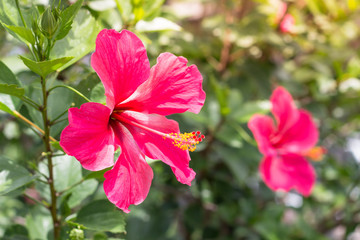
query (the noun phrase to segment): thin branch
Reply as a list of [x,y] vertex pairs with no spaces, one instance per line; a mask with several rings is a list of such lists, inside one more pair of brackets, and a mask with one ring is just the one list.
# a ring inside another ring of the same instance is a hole
[[57,88],[62,87],[70,90],[77,94],[81,97],[88,102],[91,102],[91,100],[90,100],[85,96],[77,90],[69,86],[65,85],[58,85],[56,86],[55,86],[49,89],[48,91],[49,93],[53,90]]
[[19,3],[19,0],[15,0],[16,5],[20,16],[23,24],[26,29],[27,26],[22,14]]
[[[19,118],[30,125],[34,128],[38,130],[43,136],[45,133],[42,129],[28,119],[15,110],[12,112]],[[51,137],[49,137],[51,141],[53,141],[57,142],[57,140],[50,136]]]
[[44,201],[40,201],[36,199],[25,193],[24,194],[23,193],[24,197],[28,198],[33,201],[45,207],[45,208],[49,208],[50,205],[46,202]]
[[85,181],[85,180],[83,177],[81,180],[74,184],[68,187],[60,192],[58,192],[58,196],[62,195],[63,193],[79,185]]
[[26,96],[22,96],[21,99],[22,100],[27,103],[33,107],[38,110],[40,109],[40,106],[34,101]]
[[54,125],[63,121],[67,120],[68,118],[67,117],[65,118],[54,121],[51,122],[50,125]]
[[50,124],[50,125],[54,125],[54,121],[55,122],[60,118],[67,113],[68,113],[68,109],[62,113],[51,121]]

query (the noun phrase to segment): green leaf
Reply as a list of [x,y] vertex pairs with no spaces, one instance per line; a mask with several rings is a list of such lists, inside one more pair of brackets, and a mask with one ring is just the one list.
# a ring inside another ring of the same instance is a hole
[[[83,78],[75,88],[85,96],[90,99],[90,95],[92,90],[96,85],[100,83],[100,80],[97,74],[93,72],[93,73],[86,75]],[[74,96],[73,100],[75,103],[76,104],[81,104],[85,102],[84,98],[83,98],[76,94],[74,94]]]
[[51,142],[51,146],[58,150],[62,151],[63,153],[64,151],[60,145],[58,141],[56,142]]
[[77,215],[76,222],[82,225],[86,228],[99,231],[108,231],[116,233],[125,233],[125,219],[124,213],[119,211],[114,205],[107,200],[98,200],[90,203],[82,208]]
[[36,62],[27,58],[20,56],[20,57],[26,66],[34,72],[41,76],[45,78],[47,75],[57,70],[74,58],[72,57],[64,57],[46,61],[38,62]]
[[54,177],[55,187],[57,191],[62,191],[73,185],[81,180],[81,165],[75,158],[65,155],[60,157],[54,157],[53,159],[54,171]]
[[[18,99],[14,97],[10,97],[9,95],[2,94],[0,93],[0,110],[1,110],[13,115],[13,111],[18,107],[21,105],[21,101]],[[1,61],[0,62],[0,84],[13,85],[21,86],[20,82],[9,68]],[[4,88],[0,87],[0,91]],[[5,92],[5,87],[4,90]]]
[[251,101],[253,102],[248,102],[240,106],[236,109],[233,110],[231,114],[232,118],[241,123],[245,123],[249,121],[250,119],[255,113],[264,114],[268,113],[270,109],[271,105],[268,101]]
[[215,92],[220,108],[221,115],[225,116],[229,114],[230,112],[229,103],[229,99],[228,99],[230,91],[230,89],[225,85],[218,82],[214,76],[211,76],[210,79],[210,83],[212,87]]
[[86,198],[92,194],[93,194],[96,189],[98,185],[98,182],[94,179],[90,179],[88,180],[83,182],[77,186],[73,188],[66,192],[71,192],[71,195],[68,201],[68,204],[70,208],[73,208],[77,206]]
[[63,39],[69,32],[71,29],[73,22],[74,19],[80,9],[83,2],[83,0],[78,0],[73,4],[62,12],[60,16],[61,20],[61,24],[59,30],[59,31],[56,37],[57,40]]
[[0,84],[0,93],[2,93],[18,97],[19,98],[20,98],[24,95],[25,91],[24,88],[20,88],[16,85],[12,84],[13,85],[4,84]]
[[26,169],[19,165],[3,157],[0,157],[0,195],[3,195],[11,192],[33,181],[38,176],[32,176]]
[[243,146],[241,137],[238,132],[227,123],[228,124],[224,124],[224,126],[215,133],[216,135],[216,139],[217,139],[230,146],[234,148],[240,148]]
[[[53,160],[54,185],[57,192],[65,191],[75,184],[79,182],[82,178],[81,167],[80,163],[74,158],[65,154],[64,156],[54,157]],[[50,194],[48,185],[38,181],[36,183],[36,187],[38,190],[46,200],[50,201]],[[48,177],[48,167],[45,162],[41,162],[38,167],[40,172]],[[47,180],[43,177],[42,178],[43,180]]]
[[11,110],[8,106],[1,102],[0,103],[0,110],[1,110],[10,114],[14,116],[16,116],[13,111],[14,110]]
[[6,24],[18,26],[22,25],[20,16],[19,14],[14,0],[0,0],[0,21]]
[[155,17],[159,15],[161,8],[162,5],[164,4],[165,0],[145,0],[144,7],[143,6],[145,13],[144,19],[152,19]]
[[18,224],[14,224],[7,228],[6,229],[4,235],[4,240],[16,240],[28,240],[29,238],[28,234],[28,230],[22,225]]
[[26,217],[26,226],[29,232],[30,238],[30,239],[43,240],[47,240],[49,239],[49,235],[52,228],[52,220],[50,214],[48,210],[41,206],[38,205],[33,208],[28,209],[29,212]]
[[0,83],[13,84],[15,84],[21,86],[21,84],[12,71],[1,61],[0,62]]
[[66,37],[56,42],[54,47],[51,52],[50,57],[53,58],[57,58],[71,56],[75,57],[70,61],[58,69],[60,71],[73,64],[90,52],[95,49],[95,40],[97,36],[101,29],[100,25],[96,21],[87,10],[83,10],[81,9],[75,18],[70,31]]
[[142,5],[134,6],[133,4],[133,10],[134,18],[135,22],[139,22],[138,21],[143,19],[145,15],[145,12]]
[[111,168],[111,167],[98,171],[89,171],[89,175],[88,173],[84,178],[85,179],[96,179],[100,181],[104,181],[105,180],[104,175],[104,173],[112,169]]
[[102,83],[98,83],[92,90],[90,94],[90,99],[95,102],[104,103],[106,102],[105,91],[104,87]]
[[7,28],[7,29],[11,31],[17,36],[19,40],[27,44],[31,44],[34,45],[35,43],[35,38],[31,30],[27,28],[19,26],[15,26],[3,24],[3,26]]
[[116,4],[117,7],[119,11],[122,18],[125,22],[126,23],[131,19],[132,11],[132,7],[131,0],[115,0]]

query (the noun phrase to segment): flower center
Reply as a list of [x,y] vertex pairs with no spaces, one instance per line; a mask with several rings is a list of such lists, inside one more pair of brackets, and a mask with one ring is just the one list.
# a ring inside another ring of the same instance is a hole
[[317,147],[314,147],[307,152],[305,154],[306,157],[313,161],[321,161],[326,153],[328,151],[323,147],[319,146],[315,146]]
[[118,111],[114,111],[111,116],[112,119],[124,123],[137,127],[150,132],[156,134],[160,136],[164,139],[168,139],[172,140],[172,144],[182,150],[188,150],[192,152],[196,149],[196,145],[200,143],[205,137],[206,136],[202,135],[200,131],[193,132],[189,133],[164,133],[146,126],[134,121],[127,118],[118,113]]

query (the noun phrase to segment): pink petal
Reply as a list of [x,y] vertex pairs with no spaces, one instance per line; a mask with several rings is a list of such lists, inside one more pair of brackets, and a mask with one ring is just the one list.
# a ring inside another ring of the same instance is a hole
[[276,154],[276,150],[272,145],[271,141],[270,140],[272,136],[275,132],[275,128],[274,123],[272,118],[268,116],[258,114],[254,114],[251,118],[248,123],[248,127],[252,132],[257,143],[258,143],[259,151],[264,154],[267,155],[272,155]]
[[139,87],[132,96],[121,104],[124,108],[146,113],[154,113],[164,115],[168,115],[176,113],[181,113],[187,111],[198,113],[201,109],[205,100],[205,93],[202,89],[202,76],[195,65],[187,66],[187,59],[181,57],[177,57],[169,53],[163,53],[158,57],[156,65],[151,68],[149,79],[140,86]]
[[150,70],[150,66],[145,47],[139,38],[131,32],[123,29],[120,33],[113,30],[103,29],[98,35],[96,42],[96,49],[91,58],[91,64],[92,66],[99,76],[105,88],[105,94],[107,97],[107,106],[112,109],[118,103],[129,97],[136,89],[141,84],[149,77]]
[[[121,114],[127,121],[126,127],[129,129],[137,143],[146,156],[153,159],[159,159],[170,166],[178,181],[184,184],[190,185],[196,174],[189,166],[190,159],[189,152],[179,149],[172,144],[173,140],[166,138],[158,134],[179,133],[178,123],[176,121],[167,119],[163,116],[154,114],[150,115],[131,111],[126,111]],[[133,125],[131,122],[134,122],[145,127],[151,131]]]
[[73,156],[78,160],[79,160],[83,167],[89,170],[96,171],[112,166],[114,163],[114,134],[109,124],[109,119],[111,112],[109,108],[101,104],[89,102],[82,105],[80,109],[76,108],[70,108],[68,117],[69,119],[69,125],[62,131],[60,139],[60,144],[67,154]]
[[292,97],[288,91],[285,88],[281,87],[277,87],[273,92],[273,93],[270,100],[271,100],[272,104],[272,112],[276,119],[278,124],[278,130],[280,133],[284,132],[294,124],[298,121],[299,115],[298,111],[295,105]]
[[295,23],[295,18],[290,14],[286,14],[283,18],[280,24],[280,28],[281,32],[286,33],[290,33],[294,31]]
[[277,11],[275,21],[277,23],[281,20],[286,12],[287,8],[287,4],[285,2],[281,2],[281,0],[278,5],[275,7],[277,7]]
[[312,120],[310,113],[303,110],[299,110],[299,117],[297,121],[292,127],[282,134],[280,141],[276,142],[277,143],[273,142],[274,147],[279,149],[281,151],[296,153],[304,153],[314,147],[318,140],[319,135],[318,130],[315,124]]
[[128,129],[119,123],[116,123],[114,128],[117,136],[121,144],[122,152],[115,164],[114,168],[104,174],[105,180],[103,185],[105,193],[110,201],[125,212],[128,213],[131,211],[127,208],[132,204],[137,205],[144,201],[148,194],[153,176],[153,172],[150,166],[146,163],[144,154],[142,154],[134,139]]
[[315,183],[316,177],[315,171],[311,164],[308,163],[305,158],[299,155],[293,154],[283,154],[285,155],[269,156],[264,157],[260,166],[260,171],[263,179],[266,184],[270,188],[275,191],[278,190],[288,191],[291,189],[295,189],[300,193],[305,196],[309,196]]

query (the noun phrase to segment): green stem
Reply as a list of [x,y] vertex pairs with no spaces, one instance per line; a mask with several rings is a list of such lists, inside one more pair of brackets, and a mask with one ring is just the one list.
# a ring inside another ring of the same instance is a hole
[[65,192],[79,185],[85,181],[85,180],[83,177],[80,181],[68,187],[62,191],[57,194],[61,195]]
[[38,110],[40,109],[40,106],[34,101],[26,96],[22,96],[21,100],[22,100],[27,103],[33,107]]
[[50,206],[47,202],[41,201],[38,200],[25,193],[24,192],[24,196],[29,199],[47,208]]
[[53,157],[64,156],[66,154],[64,153],[61,153],[57,154],[52,154]]
[[54,125],[63,121],[65,121],[69,118],[66,117],[64,118],[59,120],[53,121],[52,120],[51,125]]
[[117,8],[118,8],[120,15],[121,20],[124,26],[125,25],[127,24],[127,21],[124,16],[124,12],[122,7],[120,3],[120,0],[115,0]]
[[239,134],[245,141],[254,146],[257,146],[257,144],[255,140],[238,124],[232,123],[229,125],[232,126]]
[[54,125],[57,121],[59,119],[67,113],[68,113],[68,109],[62,113],[58,116],[52,120],[51,119],[50,125]]
[[91,102],[91,100],[90,100],[85,96],[81,93],[75,89],[69,86],[65,85],[59,85],[55,86],[49,89],[48,91],[49,93],[53,90],[60,87],[66,88],[74,92],[80,96],[81,97],[88,102]]
[[46,151],[46,155],[48,162],[48,169],[49,173],[48,182],[50,190],[51,196],[51,204],[49,207],[51,214],[53,222],[54,234],[54,240],[58,240],[60,237],[60,230],[61,226],[60,221],[57,215],[57,195],[54,184],[54,177],[52,157],[52,150],[50,144],[50,122],[48,118],[47,109],[47,102],[49,93],[46,89],[46,83],[45,79],[41,76],[41,82],[43,98],[42,114],[44,127],[44,135],[43,139],[45,146]]
[[22,14],[19,3],[19,0],[15,0],[17,8],[23,24],[26,29],[27,26]]

